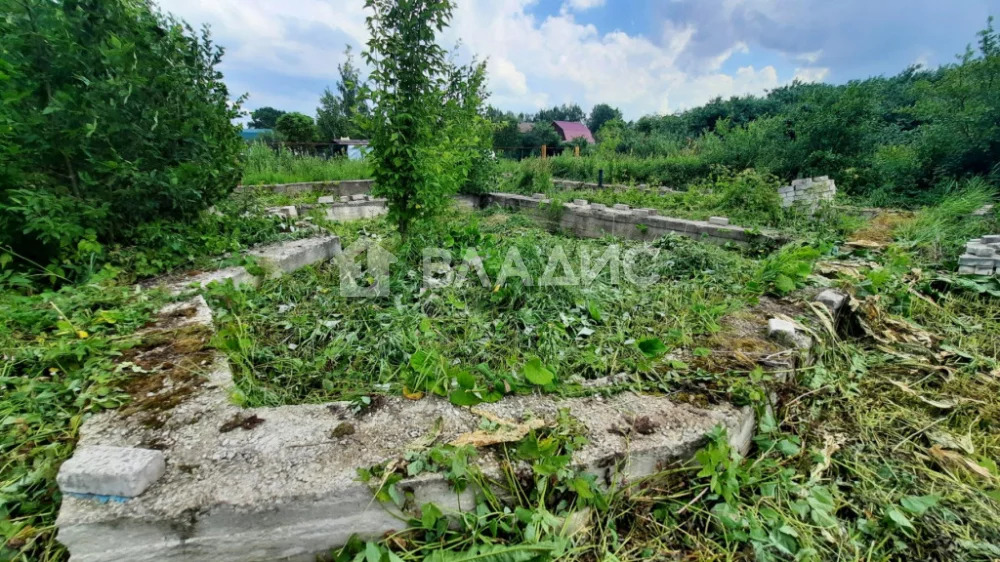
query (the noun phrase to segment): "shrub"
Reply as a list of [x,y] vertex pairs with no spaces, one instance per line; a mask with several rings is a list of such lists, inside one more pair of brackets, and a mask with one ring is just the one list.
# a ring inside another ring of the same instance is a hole
[[56,275],[70,275],[100,255],[102,243],[127,237],[136,226],[154,218],[169,219],[188,218],[230,193],[238,181],[240,153],[244,146],[231,120],[239,115],[239,101],[233,105],[217,68],[223,51],[212,43],[206,30],[196,33],[191,27],[139,0],[27,0],[8,4],[0,24],[0,80],[2,87],[0,113],[0,246],[20,258],[17,264],[40,263]]
[[775,224],[779,222],[784,214],[778,190],[780,182],[776,177],[751,169],[736,173],[725,170],[718,173],[714,182],[714,191],[720,194],[719,208],[738,223]]

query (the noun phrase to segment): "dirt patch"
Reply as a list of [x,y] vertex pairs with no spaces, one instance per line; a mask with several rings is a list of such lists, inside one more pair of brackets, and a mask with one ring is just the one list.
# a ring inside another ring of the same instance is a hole
[[219,429],[220,433],[227,433],[239,428],[248,431],[254,429],[266,421],[255,414],[245,415],[238,413],[222,425]]
[[[142,424],[151,428],[160,428],[169,418],[169,411],[185,400],[190,394],[204,384],[205,379],[202,375],[213,364],[214,352],[207,347],[212,332],[201,324],[174,330],[158,330],[145,333],[140,344],[124,352],[118,363],[121,368],[131,369],[137,373],[125,383],[123,388],[132,398],[131,402],[121,408],[120,412],[124,417],[137,416]],[[173,313],[174,317],[164,320],[168,322],[189,317],[194,314],[193,306],[190,312],[183,308]]]
[[863,227],[853,233],[849,242],[872,242],[883,246],[893,241],[892,233],[898,225],[912,217],[912,213],[884,210],[874,217]]
[[[767,338],[767,327],[769,319],[781,314],[793,317],[803,314],[806,309],[801,303],[788,299],[778,299],[764,296],[760,298],[758,304],[748,309],[739,310],[722,319],[720,331],[697,342],[694,347],[711,350],[707,355],[685,357],[685,361],[696,368],[715,373],[731,371],[748,371],[760,366],[766,368],[777,368],[788,367],[788,360],[784,355],[785,348]],[[813,295],[802,293],[799,298],[809,298]]]

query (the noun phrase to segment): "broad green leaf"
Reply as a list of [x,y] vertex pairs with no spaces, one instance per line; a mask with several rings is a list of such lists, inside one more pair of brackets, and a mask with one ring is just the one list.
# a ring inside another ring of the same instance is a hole
[[539,358],[535,357],[525,363],[522,372],[526,380],[535,385],[542,386],[549,384],[554,380],[554,374],[544,366]]
[[908,512],[914,515],[919,516],[923,515],[929,508],[934,507],[938,503],[940,498],[935,495],[925,495],[923,496],[906,496],[900,502],[902,507]]
[[667,352],[668,349],[659,338],[649,338],[638,341],[638,349],[648,358],[655,358]]

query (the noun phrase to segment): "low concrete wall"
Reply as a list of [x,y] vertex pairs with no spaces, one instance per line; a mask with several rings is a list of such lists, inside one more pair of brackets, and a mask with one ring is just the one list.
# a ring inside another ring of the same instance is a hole
[[631,186],[620,184],[605,184],[601,187],[596,183],[565,179],[553,178],[552,183],[554,187],[564,190],[606,189],[623,190],[632,189],[656,191],[663,193],[671,193],[676,191],[670,188],[663,186],[650,186],[646,184],[639,184],[635,186]]
[[701,239],[718,244],[732,243],[746,245],[755,237],[778,242],[779,238],[773,233],[752,234],[749,230],[741,227],[704,221],[696,221],[660,216],[653,209],[633,209],[626,205],[616,205],[611,208],[601,204],[591,204],[583,199],[566,204],[559,210],[544,209],[552,200],[511,194],[492,193],[484,197],[484,204],[493,204],[511,208],[535,217],[541,223],[549,228],[565,230],[581,237],[595,238],[610,235],[639,240],[655,240],[666,234],[675,234]]
[[[339,236],[320,236],[265,246],[251,250],[248,254],[254,258],[261,267],[272,270],[272,275],[276,276],[293,271],[306,265],[332,259],[342,251]],[[246,284],[256,284],[259,280],[243,266],[235,266],[193,275],[174,276],[149,283],[150,286],[164,286],[173,294],[179,294],[194,288],[202,288],[213,282],[225,282],[231,279],[235,285]]]
[[323,192],[338,195],[351,195],[369,193],[375,180],[369,179],[359,179],[357,180],[346,180],[290,183],[286,184],[271,184],[247,186],[239,185],[236,191],[242,191],[254,189],[260,189],[272,191],[278,193],[291,195],[310,192]]
[[[552,422],[564,407],[581,423],[588,443],[574,454],[573,463],[607,483],[618,478],[632,479],[653,473],[673,462],[689,458],[705,441],[706,434],[720,424],[726,427],[733,446],[746,453],[755,423],[752,408],[723,405],[701,408],[656,396],[623,393],[616,396],[560,399],[552,396],[512,396],[494,404],[482,404],[472,411],[436,397],[416,401],[386,396],[380,406],[362,416],[352,415],[350,402],[243,410],[231,403],[232,374],[224,356],[218,354],[204,383],[153,421],[126,415],[117,410],[100,413],[83,423],[77,454],[84,455],[89,447],[105,446],[160,450],[165,460],[165,472],[140,495],[130,498],[102,498],[66,493],[57,519],[58,537],[75,561],[184,561],[310,559],[343,543],[354,533],[372,541],[403,525],[396,507],[374,501],[368,485],[357,480],[357,470],[396,459],[440,422],[439,442],[446,443],[481,427],[482,415],[518,422],[526,417]],[[471,489],[459,497],[439,472],[407,479],[396,485],[414,495],[414,506],[433,501],[446,511],[474,508]],[[184,330],[194,325],[211,328],[211,311],[201,296],[165,309],[158,324],[164,330]],[[493,450],[481,449],[476,461],[488,476],[499,477],[499,458]],[[634,420],[643,418],[644,429],[630,432]],[[241,428],[233,420],[255,420]]]
[[268,214],[289,219],[296,219],[317,208],[323,210],[327,220],[338,222],[370,218],[388,214],[387,199],[381,198],[374,198],[366,194],[352,194],[354,195],[330,196],[319,197],[318,203],[314,205],[310,204],[295,206],[274,207],[267,209]]

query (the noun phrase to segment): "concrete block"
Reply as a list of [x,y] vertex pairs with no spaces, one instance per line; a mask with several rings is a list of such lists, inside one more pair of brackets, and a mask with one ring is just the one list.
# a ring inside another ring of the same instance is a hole
[[798,332],[794,324],[786,320],[777,318],[771,318],[768,322],[768,337],[773,340],[783,345],[802,350],[808,350],[811,346],[811,338],[807,335]]
[[339,237],[335,236],[314,237],[271,246],[252,251],[249,254],[256,257],[261,264],[275,269],[274,276],[279,276],[283,273],[291,272],[308,265],[329,260],[341,252],[341,247]]
[[574,205],[583,206],[588,206],[589,202],[585,199],[574,199],[573,202]]
[[977,267],[975,271],[976,275],[991,275],[995,272],[993,267]]
[[651,208],[642,208],[637,210],[644,211],[647,215],[652,216],[659,214],[657,213],[659,212],[655,209]]
[[57,476],[57,482],[63,494],[78,494],[130,498],[138,496],[163,475],[166,467],[163,453],[156,450],[126,447],[102,446],[79,447],[70,459],[63,463]]
[[632,209],[632,215],[639,218],[644,218],[650,216],[650,209],[641,208],[643,209]]
[[349,202],[351,199],[349,196],[345,195],[339,197],[339,201],[343,203]]
[[317,204],[333,204],[339,199],[334,196],[322,196],[317,199]]
[[591,210],[607,210],[608,208],[606,205],[598,203],[593,203],[589,206]]
[[961,265],[963,266],[959,266],[958,271],[959,274],[975,274],[976,270],[977,269],[973,266],[969,266]]
[[992,265],[993,261],[991,257],[986,257],[974,256],[970,254],[966,254],[959,257],[959,265],[964,265],[978,267],[983,267]]
[[783,195],[785,194],[789,194],[794,193],[794,187],[792,186],[784,186],[778,188],[778,193]]
[[361,201],[365,200],[365,196],[366,195],[358,193],[360,194],[353,194],[349,196],[351,202],[352,201]]
[[967,252],[975,256],[982,257],[990,257],[996,252],[993,248],[987,245],[983,244],[971,244],[967,246]]
[[708,221],[710,224],[724,226],[729,225],[729,219],[726,217],[722,217],[714,216],[710,217]]
[[532,194],[532,196],[533,199],[543,199],[545,198],[545,194],[541,193],[536,193]]
[[824,305],[830,311],[832,316],[837,316],[847,300],[847,295],[835,290],[828,289],[819,293],[815,298],[816,301]]
[[614,204],[613,208],[616,210],[628,210],[632,207],[626,204],[622,204],[618,203],[620,204]]
[[1000,243],[1000,235],[986,235],[981,238],[982,242],[986,244],[993,244]]

